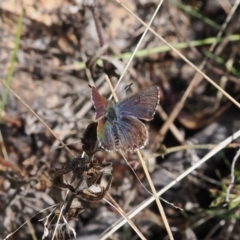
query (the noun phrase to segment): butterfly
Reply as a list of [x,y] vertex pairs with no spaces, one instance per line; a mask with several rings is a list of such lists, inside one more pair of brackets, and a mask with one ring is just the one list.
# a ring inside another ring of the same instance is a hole
[[158,106],[160,98],[160,92],[158,86],[153,86],[146,89],[140,92],[122,100],[115,104],[111,101],[109,102],[100,94],[96,88],[92,86],[92,99],[95,110],[95,118],[98,122],[97,129],[97,137],[100,144],[100,147],[107,151],[111,151],[124,149],[124,150],[132,152],[142,148],[147,144],[148,140],[148,132],[146,126],[139,119],[148,121],[152,120]]

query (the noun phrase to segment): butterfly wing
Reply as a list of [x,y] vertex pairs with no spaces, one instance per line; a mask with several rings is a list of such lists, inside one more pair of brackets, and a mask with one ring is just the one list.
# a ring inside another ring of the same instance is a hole
[[100,145],[103,149],[107,151],[111,151],[116,150],[116,146],[117,144],[116,139],[118,139],[117,135],[117,131],[116,126],[112,124],[108,121],[106,117],[104,117],[98,121],[97,132],[97,137],[100,143]]
[[115,109],[118,114],[122,117],[123,116],[131,116],[137,118],[143,119],[144,120],[148,120],[148,121],[152,119],[154,115],[158,105],[159,104],[160,96],[159,88],[157,86],[153,86],[151,87],[146,89],[141,92],[123,100],[116,104]]
[[98,91],[95,87],[91,87],[92,89],[92,99],[94,107],[96,112],[95,117],[96,120],[102,118],[104,115],[105,117],[106,111],[107,101]]
[[148,132],[145,125],[139,120],[137,118],[125,116],[120,119],[119,119],[117,124],[119,143],[120,141],[119,146],[124,149],[128,151],[135,151],[144,147],[146,144],[148,140]]
[[148,134],[147,130],[145,126],[141,121],[136,118],[132,117],[124,117],[118,120],[115,124],[110,123],[107,118],[103,118],[98,122],[97,133],[98,139],[102,148],[107,151],[111,151],[123,149],[129,151],[134,151],[143,147],[146,145],[148,138]]

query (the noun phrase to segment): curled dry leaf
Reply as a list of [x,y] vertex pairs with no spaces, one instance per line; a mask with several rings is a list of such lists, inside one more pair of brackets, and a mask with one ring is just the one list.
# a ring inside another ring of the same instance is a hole
[[82,138],[81,139],[82,143],[82,147],[84,151],[89,157],[93,156],[96,152],[100,150],[100,149],[97,145],[97,124],[98,126],[97,122],[91,122],[87,127],[84,133]]
[[100,187],[102,177],[104,173],[107,174],[111,174],[112,168],[112,163],[105,162],[99,163],[95,160],[88,161],[90,160],[86,157],[85,159],[79,156],[64,164],[61,169],[57,169],[54,175],[53,179],[53,183],[54,187],[59,188],[63,190],[67,189],[74,193],[78,193],[76,194],[80,196],[82,191],[85,191],[84,195],[89,187],[93,185],[99,185]]

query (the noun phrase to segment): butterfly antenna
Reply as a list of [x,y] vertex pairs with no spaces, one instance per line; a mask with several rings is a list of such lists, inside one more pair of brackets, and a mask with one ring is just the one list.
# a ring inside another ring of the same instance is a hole
[[124,92],[126,92],[130,89],[133,84],[134,83],[129,83],[131,84],[126,85],[124,89],[118,93],[120,94]]
[[124,90],[125,91],[129,90],[133,84],[134,83],[131,83],[125,87]]

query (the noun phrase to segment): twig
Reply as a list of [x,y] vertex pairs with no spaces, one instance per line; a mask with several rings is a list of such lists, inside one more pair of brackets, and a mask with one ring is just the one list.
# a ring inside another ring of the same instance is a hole
[[[126,220],[129,224],[135,231],[140,238],[144,240],[146,240],[146,239],[142,234],[140,231],[132,221],[130,218],[129,220],[129,218],[117,203],[111,196],[108,192],[106,195],[111,201],[111,203],[117,210]],[[110,205],[110,201],[109,203],[106,199],[103,200],[107,201]]]
[[[160,0],[160,1],[150,20],[148,24],[146,24],[144,23],[146,27],[146,28],[141,37],[139,41],[130,58],[126,66],[125,67],[125,68],[120,77],[118,80],[118,81],[114,89],[115,91],[122,80],[132,61],[135,56],[136,53],[140,46],[140,45],[142,42],[152,23],[162,4],[163,0]],[[116,0],[119,4],[123,6],[121,2],[121,1]],[[112,97],[111,95],[110,99]]]
[[[196,144],[194,145],[185,145],[177,146],[169,148],[165,148],[167,149],[161,153],[157,153],[153,155],[155,157],[164,156],[171,153],[181,151],[192,149],[201,149],[210,150],[216,147],[218,145],[214,144]],[[240,147],[240,143],[232,143],[228,145],[227,144],[226,148],[238,148]]]
[[226,195],[225,200],[228,204],[230,201],[230,192],[233,186],[234,186],[235,178],[235,168],[236,162],[238,159],[240,155],[240,149],[239,149],[236,154],[233,160],[231,167],[231,181],[226,191]]
[[[105,43],[104,41],[103,32],[102,34],[102,29],[99,18],[99,14],[98,7],[97,3],[94,3],[90,8],[93,15],[94,20],[97,33],[99,41],[101,48],[103,47]],[[103,64],[105,72],[109,69],[109,65],[107,61],[103,60]],[[105,53],[104,51],[103,55],[107,55],[107,50],[105,50]]]

